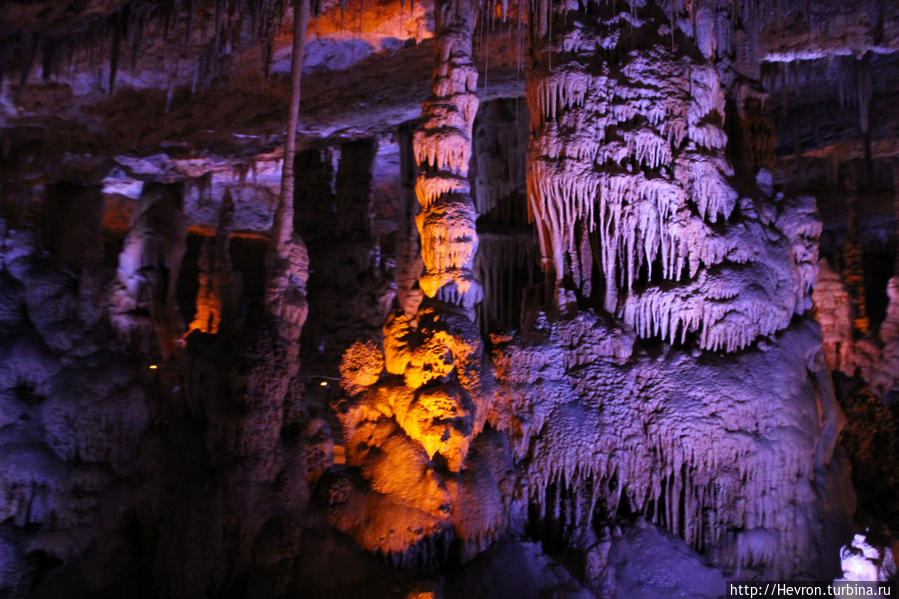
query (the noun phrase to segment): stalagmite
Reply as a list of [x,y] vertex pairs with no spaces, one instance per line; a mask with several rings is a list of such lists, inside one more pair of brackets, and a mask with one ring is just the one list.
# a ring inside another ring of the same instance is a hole
[[846,241],[842,249],[843,266],[842,275],[852,300],[853,308],[853,323],[855,330],[863,335],[867,333],[869,328],[869,320],[867,314],[862,250],[859,236],[857,208],[858,198],[858,190],[855,174],[850,167],[845,176],[846,200],[848,209],[847,232]]
[[226,192],[222,199],[215,237],[206,241],[203,246],[199,260],[198,289],[196,301],[196,310],[194,318],[188,328],[188,333],[195,330],[210,334],[217,334],[229,308],[227,304],[230,295],[231,267],[229,248],[234,206],[230,193]]
[[822,328],[824,357],[830,371],[842,370],[850,375],[854,374],[853,354],[852,350],[853,342],[850,298],[839,274],[834,272],[826,260],[822,258],[818,270],[818,278],[812,295],[815,308],[815,316]]
[[157,343],[164,356],[171,355],[175,341],[183,327],[175,303],[175,286],[186,246],[186,227],[182,210],[181,187],[146,183],[137,208],[132,217],[132,223],[119,258],[115,281],[109,293],[109,305],[110,321],[122,339],[140,344],[145,351]]
[[422,105],[423,125],[413,134],[412,149],[419,168],[415,189],[420,206],[416,221],[421,239],[421,258],[424,268],[418,283],[425,297],[413,315],[406,301],[392,313],[384,327],[382,344],[358,341],[345,354],[341,365],[342,385],[350,396],[338,405],[349,466],[358,470],[359,478],[340,478],[333,482],[329,496],[329,518],[335,526],[353,535],[362,546],[404,566],[431,565],[444,561],[451,541],[461,541],[462,559],[468,560],[502,534],[507,525],[510,495],[498,491],[510,484],[511,462],[500,433],[484,430],[494,410],[496,388],[479,330],[473,322],[475,305],[481,300],[481,289],[472,271],[478,244],[475,210],[467,178],[472,146],[472,128],[478,104],[476,94],[477,72],[472,59],[472,36],[476,14],[474,0],[453,0],[437,2],[437,59],[431,97]]

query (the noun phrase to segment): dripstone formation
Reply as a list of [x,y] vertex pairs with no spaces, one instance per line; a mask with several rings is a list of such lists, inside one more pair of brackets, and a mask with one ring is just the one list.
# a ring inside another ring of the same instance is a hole
[[717,0],[345,1],[126,0],[112,4],[40,1],[0,5],[0,502],[0,597],[597,597],[724,596],[726,580],[796,580],[894,576],[899,454],[899,161],[899,11],[888,2],[862,4],[820,0],[804,5]]

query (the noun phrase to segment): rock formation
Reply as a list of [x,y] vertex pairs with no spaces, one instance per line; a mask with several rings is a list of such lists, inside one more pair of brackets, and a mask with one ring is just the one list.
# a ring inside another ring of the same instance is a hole
[[110,291],[109,308],[111,321],[119,336],[127,340],[138,340],[146,350],[155,345],[166,356],[171,355],[175,338],[179,336],[182,325],[175,309],[175,285],[185,249],[186,228],[184,223],[180,190],[169,186],[146,185],[132,217],[132,223],[121,252],[115,281]]
[[81,2],[38,0],[0,4],[0,597],[592,597],[721,596],[725,581],[893,577],[888,550],[899,532],[899,402],[899,287],[897,271],[899,12],[890,2],[759,3],[724,0],[347,1],[227,0]]
[[224,318],[227,323],[227,312],[233,311],[234,306],[229,305],[232,298],[231,285],[232,275],[229,248],[234,206],[232,198],[227,193],[222,199],[218,224],[214,238],[208,240],[203,245],[199,262],[198,287],[195,316],[188,328],[188,333],[195,330],[209,334],[217,334]]
[[503,435],[483,433],[495,400],[495,385],[479,331],[472,321],[481,290],[472,271],[478,243],[474,206],[467,177],[472,145],[472,129],[477,109],[477,73],[470,54],[477,6],[469,0],[437,3],[437,59],[431,96],[422,106],[422,126],[414,133],[413,148],[420,168],[415,190],[421,207],[416,221],[420,235],[423,269],[418,282],[425,297],[412,319],[397,307],[383,327],[383,349],[375,342],[357,342],[345,353],[341,366],[342,385],[351,397],[338,408],[352,474],[333,481],[327,501],[332,523],[352,534],[362,546],[406,565],[431,565],[445,561],[452,540],[461,541],[460,555],[466,560],[482,550],[506,529],[512,481],[510,459]]

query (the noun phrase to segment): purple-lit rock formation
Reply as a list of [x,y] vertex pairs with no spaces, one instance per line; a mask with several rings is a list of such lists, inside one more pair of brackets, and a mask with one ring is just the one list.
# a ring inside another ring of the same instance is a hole
[[344,1],[126,0],[91,2],[36,0],[0,3],[0,597],[595,597],[724,596],[726,580],[890,578],[899,530],[899,225],[899,10],[892,2],[733,2],[729,0]]

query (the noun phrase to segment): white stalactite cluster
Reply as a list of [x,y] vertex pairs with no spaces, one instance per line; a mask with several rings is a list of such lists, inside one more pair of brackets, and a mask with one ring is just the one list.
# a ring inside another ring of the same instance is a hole
[[705,249],[718,253],[708,267],[690,264],[690,279],[674,287],[651,286],[639,292],[629,292],[620,311],[623,318],[642,337],[656,336],[672,342],[683,342],[688,334],[697,331],[700,348],[730,352],[745,348],[760,336],[770,335],[788,327],[794,314],[802,314],[811,307],[810,292],[817,275],[818,239],[821,232],[821,223],[812,197],[785,198],[779,194],[773,199],[761,197],[757,203],[744,198],[740,203],[741,218]]
[[[424,271],[419,281],[422,291],[429,297],[435,297],[442,290],[441,300],[464,303],[469,309],[480,300],[481,292],[472,272],[472,266],[478,243],[475,211],[467,178],[472,144],[472,130],[478,107],[477,86],[477,69],[472,58],[472,35],[476,13],[472,0],[455,0],[440,4],[435,10],[439,34],[436,41],[437,59],[431,97],[422,105],[423,121],[413,138],[413,151],[420,170],[416,186],[416,192],[421,208],[416,220],[420,236]],[[455,288],[446,288],[451,282]]]
[[622,505],[624,514],[639,513],[706,553],[716,565],[734,574],[747,567],[786,579],[803,572],[823,545],[818,518],[828,506],[818,502],[815,489],[831,459],[840,417],[820,356],[820,339],[809,319],[781,333],[776,343],[760,351],[715,356],[701,362],[682,350],[670,349],[655,357],[633,352],[634,337],[593,313],[582,312],[572,319],[553,322],[540,316],[531,340],[500,344],[494,355],[498,379],[511,394],[513,445],[516,458],[527,464],[524,500],[567,535],[579,538],[604,518],[613,518]]
[[591,272],[581,266],[574,224],[598,231],[603,252],[601,266],[606,278],[606,308],[614,312],[619,284],[630,290],[644,261],[649,265],[661,258],[664,279],[677,279],[686,261],[699,262],[701,225],[670,227],[669,220],[683,225],[696,218],[714,223],[720,216],[728,218],[737,197],[724,178],[732,173],[720,153],[727,139],[718,125],[724,113],[724,99],[714,67],[672,54],[660,47],[627,51],[621,33],[632,26],[651,28],[653,23],[635,22],[629,11],[601,19],[578,12],[567,13],[569,24],[551,44],[544,42],[547,56],[528,76],[527,93],[533,131],[529,175],[529,204],[533,218],[540,224],[542,252],[552,258],[557,281],[571,273],[578,288],[589,291]]
[[[793,313],[803,311],[814,265],[801,271],[794,258],[809,262],[788,244],[790,240],[804,245],[802,231],[780,231],[772,215],[783,209],[758,193],[758,200],[739,199],[728,178],[734,174],[723,154],[727,139],[722,127],[725,99],[714,66],[683,51],[672,51],[669,26],[633,7],[616,12],[606,7],[601,17],[581,11],[568,12],[553,37],[539,40],[537,66],[529,72],[526,90],[532,125],[528,179],[529,210],[537,224],[545,268],[554,270],[557,288],[571,283],[585,296],[592,294],[592,257],[588,237],[598,237],[598,265],[604,280],[604,307],[645,336],[657,335],[672,342],[697,332],[701,348],[732,351],[745,347],[759,335],[770,334],[787,326]],[[804,227],[802,218],[786,219],[784,227]]]

